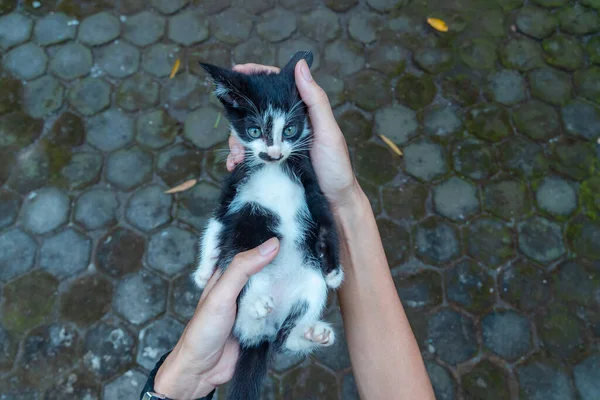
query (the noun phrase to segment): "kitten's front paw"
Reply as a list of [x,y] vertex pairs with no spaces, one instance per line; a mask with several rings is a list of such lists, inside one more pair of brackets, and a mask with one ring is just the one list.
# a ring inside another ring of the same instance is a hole
[[211,278],[213,272],[212,269],[208,275],[205,271],[202,271],[200,267],[198,269],[193,275],[193,279],[196,284],[200,289],[204,289],[209,279]]
[[325,278],[326,284],[329,287],[333,289],[337,289],[341,284],[343,280],[344,276],[343,270],[341,266],[340,264],[337,268],[327,274]]
[[263,319],[267,317],[273,310],[274,306],[274,301],[272,297],[268,296],[265,296],[258,298],[253,307],[254,317],[257,319]]
[[304,338],[314,343],[319,344],[323,346],[328,346],[332,345],[335,341],[335,335],[332,328],[327,323],[319,321],[314,325],[307,328],[304,334]]

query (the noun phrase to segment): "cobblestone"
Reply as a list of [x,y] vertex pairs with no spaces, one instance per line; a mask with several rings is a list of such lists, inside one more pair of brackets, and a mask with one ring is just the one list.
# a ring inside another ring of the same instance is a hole
[[147,262],[151,267],[168,275],[173,275],[190,266],[196,261],[197,252],[196,245],[198,238],[187,231],[173,227],[169,227],[153,235],[149,242],[147,257]]
[[70,18],[63,13],[55,13],[53,14],[49,14],[41,18],[36,22],[34,31],[33,32],[33,40],[38,44],[43,46],[65,42],[65,41],[76,38],[76,26],[69,24]]
[[133,46],[125,42],[116,42],[102,49],[99,54],[98,61],[99,66],[110,76],[116,78],[124,78],[133,74],[138,70],[140,55],[139,50]]
[[57,228],[67,222],[70,206],[68,196],[61,191],[55,188],[45,188],[36,192],[32,192],[25,201],[21,210],[24,227],[37,235],[47,233]]
[[136,271],[141,268],[142,260],[145,244],[144,239],[133,232],[123,228],[117,228],[100,240],[96,252],[96,260],[98,268],[112,276],[121,277],[129,273]]
[[102,113],[89,119],[87,129],[87,141],[93,146],[103,151],[114,151],[132,141],[134,134],[133,120],[120,111],[115,109],[110,109]]
[[428,331],[429,340],[436,354],[444,361],[451,364],[457,364],[465,361],[472,357],[477,351],[477,346],[475,338],[475,328],[473,323],[469,318],[448,309],[442,309],[430,317]]
[[450,301],[463,307],[467,310],[476,313],[480,313],[491,307],[495,299],[494,290],[494,283],[492,278],[487,271],[471,259],[465,259],[447,271],[445,277],[447,296]]
[[13,229],[0,234],[0,280],[10,280],[32,269],[37,247],[36,242],[28,235],[24,232],[18,229]]
[[91,244],[91,240],[75,230],[69,228],[51,237],[44,240],[40,250],[40,267],[60,279],[75,275],[87,267],[90,259]]
[[31,19],[19,13],[11,13],[11,14],[0,16],[0,47],[4,50],[24,42],[30,38],[32,32],[33,24]]
[[147,11],[145,11],[128,18],[124,25],[125,27],[125,32],[124,37],[132,43],[142,47],[154,43],[162,37],[165,29],[165,22],[164,18],[157,16],[151,12]]
[[57,80],[49,76],[44,76],[29,83],[25,89],[23,97],[24,103],[24,108],[27,110],[28,114],[35,118],[41,118],[58,110],[63,105],[64,87]]
[[61,79],[70,80],[86,75],[89,71],[92,65],[92,54],[88,48],[76,43],[71,43],[60,47],[51,60],[49,68],[56,75]]
[[107,108],[110,104],[110,85],[101,79],[88,77],[79,81],[74,85],[69,88],[68,98],[71,105],[73,107],[82,114],[87,116],[95,114]]
[[117,38],[120,32],[120,24],[117,18],[107,12],[102,12],[87,18],[81,22],[79,29],[78,40],[83,43],[92,46],[96,46],[105,44]]
[[117,322],[107,321],[102,321],[88,332],[85,338],[83,353],[83,363],[85,367],[95,375],[103,379],[111,378],[128,367],[131,363],[133,359],[133,352],[135,348],[135,341],[132,335],[123,324]]
[[136,146],[131,148],[118,150],[110,155],[107,159],[105,169],[106,179],[118,188],[124,191],[129,191],[134,188],[147,182],[151,179],[152,171],[152,155]]
[[31,43],[27,43],[11,50],[5,54],[4,67],[18,78],[25,80],[32,80],[42,75],[46,69],[47,57],[43,49]]
[[453,220],[464,221],[479,211],[479,204],[478,195],[476,187],[466,181],[455,177],[453,177],[448,180],[435,187],[433,191],[433,199],[435,208],[438,213]]
[[167,294],[167,282],[153,274],[146,272],[141,272],[129,275],[122,280],[116,288],[113,304],[114,311],[121,315],[128,321],[133,324],[140,325],[152,319],[165,311]]
[[119,208],[119,202],[116,196],[112,191],[100,189],[93,189],[83,194],[77,201],[74,217],[75,221],[81,224],[85,229],[92,230],[109,227],[117,223],[117,212]]
[[139,343],[136,360],[139,365],[149,370],[153,369],[155,364],[162,355],[173,348],[179,339],[184,329],[184,325],[171,317],[166,317],[154,322],[140,332],[139,339]]
[[153,185],[139,190],[128,202],[125,214],[127,220],[139,229],[149,231],[159,227],[169,221],[170,217],[170,210],[172,202],[171,197],[165,193],[160,187]]
[[442,147],[436,144],[426,141],[414,142],[404,148],[404,152],[405,168],[407,173],[415,177],[424,181],[429,181],[440,177],[446,173],[448,168],[446,158]]

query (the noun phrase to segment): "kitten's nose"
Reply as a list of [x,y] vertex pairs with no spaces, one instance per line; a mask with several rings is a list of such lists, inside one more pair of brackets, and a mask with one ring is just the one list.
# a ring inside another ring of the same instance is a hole
[[282,155],[280,146],[271,146],[267,148],[267,152],[268,156],[275,160],[280,159]]

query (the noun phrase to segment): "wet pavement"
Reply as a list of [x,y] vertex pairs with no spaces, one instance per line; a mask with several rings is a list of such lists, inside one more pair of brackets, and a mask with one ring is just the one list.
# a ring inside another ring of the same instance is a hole
[[[598,0],[283,0],[166,0],[22,1],[0,0],[0,395],[0,399],[135,399],[156,359],[176,342],[200,295],[188,278],[195,261],[196,240],[218,197],[227,127],[198,60],[224,65],[248,62],[283,65],[297,49],[314,51],[316,80],[326,89],[351,149],[354,166],[374,209],[397,286],[424,357],[438,399],[599,399],[600,395],[600,150],[600,4]],[[337,327],[341,340],[333,347],[306,360],[281,357],[275,361],[264,389],[264,399],[358,399],[337,306],[333,300],[326,316]],[[194,177],[201,182],[184,193],[168,195],[164,191]],[[425,24],[427,16],[446,20],[450,31],[441,34]],[[398,145],[405,155],[398,157],[378,138],[381,133]],[[177,58],[182,65],[174,80],[168,77]]]

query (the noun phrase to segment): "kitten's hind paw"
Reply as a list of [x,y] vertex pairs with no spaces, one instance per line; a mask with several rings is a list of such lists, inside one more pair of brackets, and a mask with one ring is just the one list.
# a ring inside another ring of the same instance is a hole
[[337,289],[341,284],[343,280],[344,276],[344,274],[341,265],[340,265],[335,269],[328,273],[325,278],[326,284],[329,287],[333,289]]
[[332,328],[328,324],[324,322],[317,322],[316,324],[307,328],[304,334],[304,338],[314,343],[319,344],[323,346],[328,346],[332,345],[335,341],[335,335]]
[[263,319],[267,317],[273,310],[274,306],[274,301],[272,297],[268,296],[264,296],[257,299],[255,303],[253,309],[255,319]]

